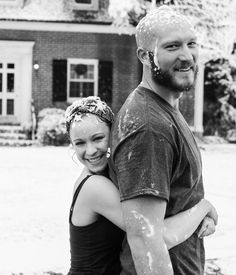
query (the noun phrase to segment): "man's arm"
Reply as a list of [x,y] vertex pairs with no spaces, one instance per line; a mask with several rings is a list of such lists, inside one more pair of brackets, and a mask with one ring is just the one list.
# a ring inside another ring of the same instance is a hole
[[166,201],[157,197],[147,196],[139,196],[139,197],[122,202],[122,207],[128,242],[130,246],[137,274],[140,275],[173,275],[173,271],[172,266],[166,245],[163,238],[164,224],[163,222],[166,209]]

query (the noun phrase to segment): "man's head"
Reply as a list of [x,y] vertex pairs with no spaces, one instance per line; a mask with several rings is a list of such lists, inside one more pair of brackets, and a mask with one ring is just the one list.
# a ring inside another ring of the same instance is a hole
[[147,14],[138,24],[136,30],[136,40],[138,48],[137,52],[139,58],[143,64],[149,66],[153,81],[157,84],[165,87],[175,92],[180,92],[191,89],[194,85],[197,71],[198,46],[196,40],[196,34],[192,25],[186,17],[176,12],[168,6],[161,6]]

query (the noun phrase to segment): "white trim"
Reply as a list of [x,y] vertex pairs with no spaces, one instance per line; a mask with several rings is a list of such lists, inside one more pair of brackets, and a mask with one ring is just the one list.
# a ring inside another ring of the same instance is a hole
[[0,7],[3,6],[13,7],[17,7],[22,6],[23,2],[23,0],[9,0],[11,1],[7,0],[0,0]]
[[[33,47],[35,42],[29,41],[30,42],[24,41],[0,41],[0,59],[9,61],[13,61],[16,65],[16,85],[15,90],[16,88],[15,97],[16,102],[15,109],[15,114],[17,121],[23,124],[26,123],[30,123],[31,119],[31,108],[32,86],[32,61]],[[24,68],[24,70],[21,69]]]
[[51,22],[44,22],[22,21],[4,21],[0,20],[0,29],[17,30],[23,30],[42,31],[71,32],[94,33],[122,34],[133,35],[135,32],[135,27],[119,28],[112,25],[90,24],[72,23],[63,23],[57,22],[59,23]]
[[204,65],[201,60],[199,60],[198,69],[198,74],[195,88],[194,103],[194,131],[202,134],[204,129],[203,128],[203,115],[204,95]]
[[93,11],[98,10],[98,0],[91,0],[91,3],[90,4],[84,3],[74,3],[76,2],[75,0],[71,0],[72,2],[72,8],[75,10],[91,10]]
[[[2,75],[2,91],[0,94],[0,99],[2,99],[2,112],[1,116],[11,116],[11,115],[15,116],[16,110],[15,106],[16,86],[16,71],[17,67],[15,61],[15,60],[1,60],[1,62],[3,66],[4,67],[0,68],[0,72]],[[12,92],[8,92],[7,89],[7,75],[10,73],[14,75],[13,90]],[[13,110],[13,114],[7,114],[7,101],[9,100],[13,100],[14,104],[13,102],[14,107]],[[8,69],[7,64],[11,63],[14,64],[14,68],[9,68]]]
[[2,48],[1,50],[1,54],[3,54],[2,50],[3,51],[8,53],[12,50],[14,54],[14,51],[18,52],[16,53],[27,54],[32,54],[33,47],[35,43],[34,41],[16,41],[0,40],[0,47]]
[[76,82],[90,82],[94,83],[94,96],[97,96],[98,92],[98,59],[90,59],[74,58],[71,58],[67,59],[67,102],[71,103],[76,100],[81,99],[81,97],[70,97],[69,95],[70,77],[70,65],[73,64],[81,64],[90,65],[94,65],[94,79],[89,81],[87,80],[73,80]]

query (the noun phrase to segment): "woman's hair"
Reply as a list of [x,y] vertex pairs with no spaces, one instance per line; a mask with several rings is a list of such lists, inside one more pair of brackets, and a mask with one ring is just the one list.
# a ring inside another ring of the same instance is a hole
[[81,100],[76,101],[67,108],[65,112],[66,126],[66,128],[69,135],[71,125],[74,120],[78,119],[78,121],[81,120],[81,116],[85,114],[93,114],[97,116],[103,121],[107,123],[110,128],[111,126],[114,121],[114,114],[109,106],[103,101],[98,97],[94,96],[91,96],[84,98]]

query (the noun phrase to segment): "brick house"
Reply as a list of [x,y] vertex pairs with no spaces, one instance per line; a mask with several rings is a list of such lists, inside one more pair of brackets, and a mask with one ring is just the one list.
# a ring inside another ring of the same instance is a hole
[[[91,95],[98,95],[112,106],[115,113],[117,112],[128,95],[137,85],[141,78],[141,68],[136,55],[136,46],[132,28],[128,34],[120,34],[121,30],[113,27],[107,12],[109,1],[93,0],[0,0],[0,124],[26,124],[31,122],[31,103],[33,99],[36,113],[46,107],[55,107],[64,108],[71,102],[80,97]],[[198,98],[192,93],[185,95],[181,101],[180,106],[188,122],[194,131],[202,132],[203,81],[203,80],[201,76],[198,85]]]

